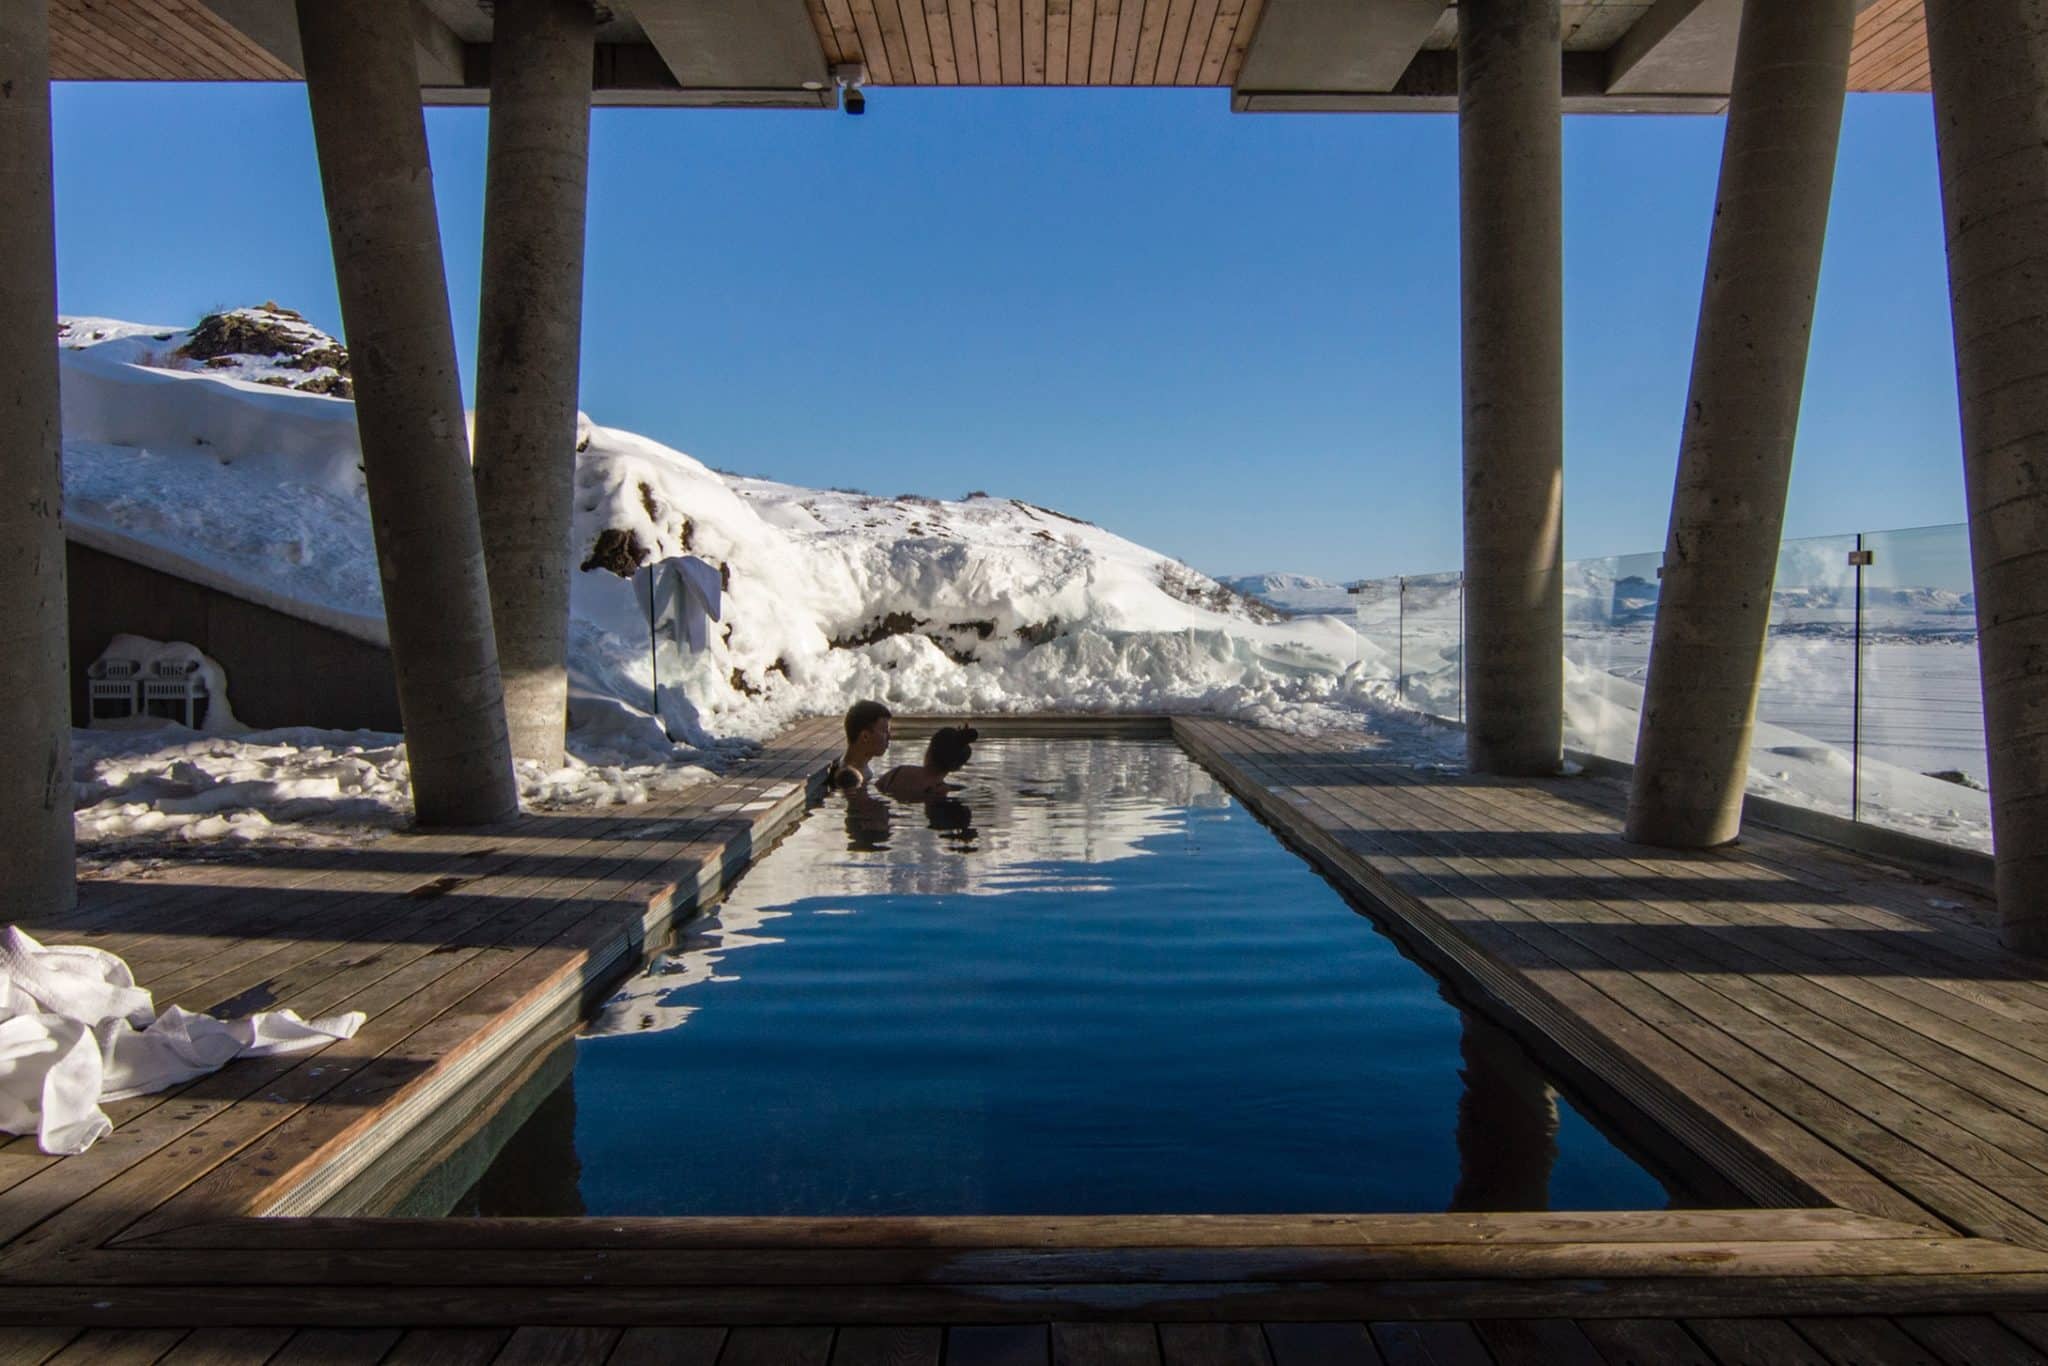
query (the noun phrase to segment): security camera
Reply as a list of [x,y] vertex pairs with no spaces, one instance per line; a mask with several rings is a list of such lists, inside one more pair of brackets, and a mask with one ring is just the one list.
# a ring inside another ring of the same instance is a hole
[[831,71],[835,84],[842,89],[842,107],[849,116],[860,116],[865,111],[865,99],[862,87],[868,77],[864,62],[836,63]]

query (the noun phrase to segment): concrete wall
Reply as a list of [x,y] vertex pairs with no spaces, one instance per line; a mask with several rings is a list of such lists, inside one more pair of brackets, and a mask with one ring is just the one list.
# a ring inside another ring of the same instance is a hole
[[401,725],[391,658],[385,649],[214,589],[72,542],[67,549],[73,724],[87,725],[87,669],[115,635],[123,633],[192,644],[219,662],[228,674],[230,703],[241,722],[259,728],[305,725],[325,728],[400,731]]

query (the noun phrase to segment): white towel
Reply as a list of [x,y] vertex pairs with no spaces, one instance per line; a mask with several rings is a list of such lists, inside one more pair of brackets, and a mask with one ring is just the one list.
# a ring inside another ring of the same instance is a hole
[[100,1103],[158,1091],[216,1070],[234,1058],[303,1050],[353,1036],[367,1018],[359,1011],[306,1021],[290,1010],[259,1013],[242,1020],[226,1021],[171,1007],[158,1017],[149,992],[136,986],[128,966],[114,954],[84,946],[44,946],[15,926],[0,931],[0,1131],[14,1134],[37,1133],[43,1152],[66,1155],[83,1152],[113,1129]]

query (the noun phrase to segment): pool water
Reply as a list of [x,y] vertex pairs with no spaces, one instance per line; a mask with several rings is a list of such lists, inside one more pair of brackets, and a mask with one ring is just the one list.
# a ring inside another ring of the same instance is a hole
[[724,903],[618,991],[577,1041],[574,1068],[455,1208],[471,1214],[730,1215],[1386,1211],[1661,1208],[1684,1197],[1595,1128],[1505,1033],[1453,1004],[1436,982],[1170,741],[984,740],[955,800],[931,806],[833,796],[737,883]]

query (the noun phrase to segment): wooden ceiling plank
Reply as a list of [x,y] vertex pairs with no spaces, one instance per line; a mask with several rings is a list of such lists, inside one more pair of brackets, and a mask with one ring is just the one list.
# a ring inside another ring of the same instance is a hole
[[161,0],[163,9],[180,17],[185,26],[209,46],[228,69],[241,73],[243,79],[295,81],[300,77],[270,53],[208,10],[187,0]]
[[852,7],[848,0],[822,0],[836,36],[840,62],[865,62],[866,51]]
[[997,0],[971,0],[974,13],[974,28],[978,59],[984,84],[999,85],[1003,80],[1003,73],[1000,22]]
[[1218,83],[1227,86],[1235,86],[1254,37],[1263,11],[1263,0],[1245,0],[1244,7],[1238,19],[1236,29],[1232,36],[1224,69],[1220,74]]
[[1072,85],[1092,85],[1092,59],[1096,20],[1096,0],[1073,0],[1070,30],[1067,79]]
[[1219,0],[1197,0],[1183,47],[1175,83],[1182,86],[1191,86],[1198,83],[1202,66],[1216,29]]
[[1094,33],[1088,74],[1090,84],[1096,86],[1109,86],[1112,82],[1118,26],[1121,16],[1120,0],[1095,0]]
[[894,0],[898,19],[904,34],[914,80],[919,85],[938,85],[932,45],[928,29],[922,0]]
[[976,20],[971,0],[949,0],[949,28],[953,44],[957,77],[961,84],[980,85],[983,80],[979,54]]
[[1002,84],[1021,85],[1025,83],[1024,26],[1022,0],[998,0],[997,8],[1001,41],[1001,62]]
[[180,70],[150,45],[146,35],[136,35],[119,0],[102,0],[101,4],[73,6],[74,12],[87,20],[87,26],[81,35],[86,42],[107,48],[119,59],[121,67],[143,73],[143,78],[168,80],[191,79],[192,73]]
[[1023,67],[1022,82],[1028,85],[1044,85],[1046,78],[1046,47],[1047,29],[1046,0],[1023,0],[1020,23]]
[[918,78],[896,0],[874,0],[873,6],[877,23],[887,52],[891,83],[903,85],[918,84]]
[[1142,27],[1142,16],[1149,0],[1121,0],[1112,69],[1112,83],[1116,85],[1130,85],[1135,83],[1135,68]]
[[1171,85],[1176,83],[1181,56],[1187,40],[1195,0],[1172,0],[1161,34],[1160,49],[1155,68],[1152,83],[1156,85]]
[[883,35],[877,11],[877,4],[887,5],[891,0],[849,0],[850,8],[860,38],[869,80],[879,84],[896,83],[887,43]]
[[1220,83],[1231,43],[1241,18],[1244,0],[1221,0],[1216,20],[1197,80],[1200,85],[1212,86]]
[[1149,86],[1155,84],[1164,27],[1169,7],[1169,0],[1145,0],[1132,83],[1138,85]]
[[1071,0],[1046,0],[1046,84],[1067,85],[1067,72],[1073,15]]
[[922,0],[925,25],[928,35],[936,81],[942,85],[958,85],[961,81],[948,0]]

